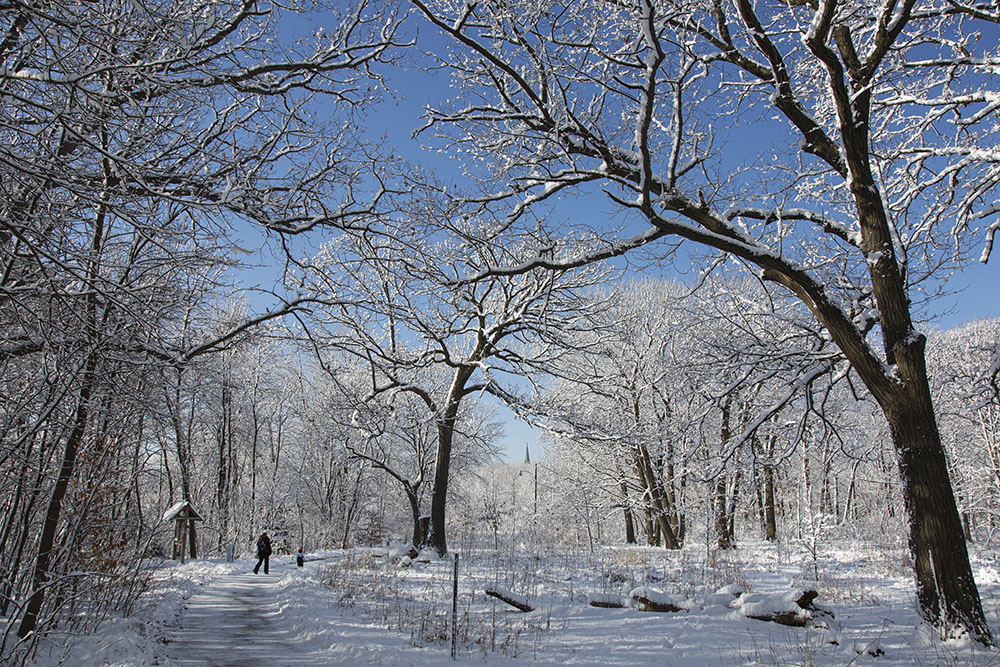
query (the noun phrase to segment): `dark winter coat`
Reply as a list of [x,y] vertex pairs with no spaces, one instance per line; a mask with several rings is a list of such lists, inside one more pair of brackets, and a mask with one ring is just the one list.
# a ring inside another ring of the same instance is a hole
[[272,550],[269,538],[266,536],[262,536],[257,542],[257,554],[258,558],[271,556]]

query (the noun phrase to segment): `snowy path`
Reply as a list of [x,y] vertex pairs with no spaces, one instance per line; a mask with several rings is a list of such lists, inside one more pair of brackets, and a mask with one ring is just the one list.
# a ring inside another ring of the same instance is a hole
[[211,573],[187,600],[179,617],[164,626],[165,634],[151,662],[107,661],[89,664],[156,665],[162,667],[281,667],[351,665],[388,665],[404,667],[439,665],[448,652],[440,647],[419,648],[410,644],[404,635],[388,632],[383,628],[362,618],[346,614],[336,603],[336,593],[316,580],[316,571],[310,562],[303,570],[272,558],[270,575],[249,573],[254,561],[240,561],[230,564],[192,564],[184,567],[196,574],[202,567]]
[[294,630],[282,623],[273,599],[274,575],[241,574],[224,578],[190,600],[181,618],[182,627],[178,629],[168,638],[172,663],[178,665],[217,665],[227,667],[247,667],[285,665],[317,665],[316,658],[297,650]]

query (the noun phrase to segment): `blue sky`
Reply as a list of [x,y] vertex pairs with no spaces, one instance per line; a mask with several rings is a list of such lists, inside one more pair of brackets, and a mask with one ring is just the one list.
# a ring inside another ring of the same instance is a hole
[[[380,106],[369,114],[366,134],[372,138],[385,138],[393,147],[396,154],[426,165],[432,165],[438,174],[458,176],[457,163],[447,155],[422,151],[419,143],[409,135],[421,122],[419,117],[424,106],[451,96],[447,71],[428,73],[413,68],[412,63],[403,62],[404,68],[387,71],[388,85],[396,90],[395,97],[386,99]],[[966,266],[948,281],[947,288],[956,292],[933,303],[932,309],[938,315],[933,324],[946,329],[962,325],[974,319],[1000,315],[1000,266],[1000,258],[996,257],[987,265],[977,262],[978,250]],[[536,432],[501,406],[500,413],[506,420],[506,453],[511,460],[523,460],[526,444],[534,458],[540,455]],[[421,25],[417,30],[419,34],[418,45],[439,50],[442,39],[431,26]],[[584,204],[566,202],[560,206],[570,214],[599,215],[590,201]],[[753,134],[758,141],[768,133],[770,121],[755,125]],[[316,26],[307,24],[297,26],[304,31]],[[415,29],[411,27],[409,31],[412,37]],[[581,207],[591,204],[584,212]]]
[[940,328],[948,329],[965,324],[972,320],[1000,315],[1000,252],[995,252],[988,264],[973,261],[949,281],[949,285],[960,292],[952,296],[942,298],[940,311],[944,312],[939,323]]

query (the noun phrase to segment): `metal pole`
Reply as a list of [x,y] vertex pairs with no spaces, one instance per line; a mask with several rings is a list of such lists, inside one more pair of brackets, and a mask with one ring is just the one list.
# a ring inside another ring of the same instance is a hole
[[457,660],[457,609],[458,587],[458,570],[459,554],[455,551],[454,556],[453,585],[452,598],[451,631],[451,659]]

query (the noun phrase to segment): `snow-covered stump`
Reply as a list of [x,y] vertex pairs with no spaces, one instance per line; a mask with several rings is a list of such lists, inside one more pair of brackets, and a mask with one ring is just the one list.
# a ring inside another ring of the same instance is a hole
[[737,603],[744,617],[753,619],[773,622],[792,627],[804,627],[812,623],[816,614],[832,617],[832,613],[817,609],[813,603],[818,595],[817,591],[810,589],[798,589],[782,594],[750,594],[738,598]]
[[626,607],[626,598],[620,595],[596,593],[592,593],[587,596],[589,606],[597,608],[606,608],[619,609]]
[[534,610],[534,607],[531,605],[526,597],[517,595],[506,589],[495,588],[485,590],[486,595],[496,598],[509,605],[523,612],[529,612]]
[[730,584],[716,590],[715,592],[708,595],[701,601],[703,606],[719,605],[730,608],[734,606],[738,598],[744,594],[742,587],[737,584]]
[[677,595],[673,595],[655,591],[641,587],[632,590],[629,595],[636,604],[636,610],[644,612],[672,612],[689,611],[692,605],[690,600]]

